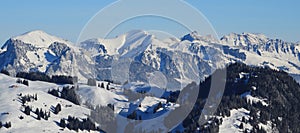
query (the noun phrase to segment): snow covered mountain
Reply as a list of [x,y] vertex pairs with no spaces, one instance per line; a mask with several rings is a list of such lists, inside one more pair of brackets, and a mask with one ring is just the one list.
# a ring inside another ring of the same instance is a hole
[[228,35],[221,38],[221,41],[225,44],[252,52],[256,53],[261,56],[269,56],[267,55],[271,53],[276,57],[280,57],[284,56],[285,57],[283,58],[288,57],[288,59],[296,60],[294,58],[299,61],[300,61],[300,45],[296,43],[285,42],[285,41],[278,39],[271,39],[261,34],[253,34],[249,33],[235,34],[233,33]]
[[269,38],[264,35],[260,34],[256,34],[246,33],[238,34],[232,33],[221,38],[221,42],[226,45],[233,48],[244,50],[247,56],[244,62],[249,65],[261,66],[265,66],[277,70],[281,70],[285,71],[289,73],[299,82],[300,68],[300,47],[299,43],[294,43],[288,42],[278,39],[273,39]]
[[73,46],[74,45],[70,42],[62,39],[48,34],[42,31],[32,31],[16,37],[11,38],[2,46],[0,56],[0,60],[2,61],[0,65],[0,69],[5,69],[14,75],[18,72],[29,72],[36,71],[45,73],[49,75],[74,75],[75,73],[79,73],[78,77],[88,76],[90,73],[89,66],[91,63],[91,59],[86,55],[84,50]]
[[[210,75],[215,69],[224,67],[227,64],[235,62],[242,62],[251,65],[267,67],[277,70],[283,70],[289,73],[297,79],[300,74],[300,59],[299,44],[286,42],[278,39],[270,39],[261,34],[253,34],[249,33],[237,34],[233,33],[223,37],[219,40],[214,38],[211,36],[200,36],[197,32],[193,32],[184,36],[180,39],[172,39],[160,40],[145,31],[138,30],[134,30],[112,39],[91,39],[81,43],[82,47],[92,52],[96,59],[97,78],[102,79],[111,78],[108,70],[111,66],[106,64],[109,62],[114,62],[121,58],[127,58],[131,59],[137,64],[142,63],[135,67],[144,68],[142,69],[133,69],[132,73],[140,79],[133,79],[134,80],[146,81],[141,73],[146,73],[145,68],[147,72],[156,71],[162,72],[166,77],[170,83],[174,84],[183,83],[189,83],[192,81],[199,81]],[[173,88],[169,86],[168,88]]]
[[[145,73],[153,73],[154,71],[158,71],[164,74],[169,83],[176,86],[180,83],[184,83],[187,84],[193,81],[199,82],[199,81],[212,73],[217,68],[224,67],[228,61],[222,53],[222,50],[217,47],[216,48],[208,42],[199,40],[192,42],[187,40],[179,41],[179,39],[160,40],[144,31],[134,30],[119,36],[113,39],[92,39],[82,42],[81,46],[96,55],[97,73],[99,79],[104,79],[111,78],[108,71],[112,71],[106,68],[113,67],[105,63],[104,65],[102,62],[115,62],[119,59],[130,58],[134,63],[129,64],[131,68],[130,74],[135,75],[135,79],[130,79],[134,81],[147,81]],[[166,88],[174,88],[174,86],[169,86]]]

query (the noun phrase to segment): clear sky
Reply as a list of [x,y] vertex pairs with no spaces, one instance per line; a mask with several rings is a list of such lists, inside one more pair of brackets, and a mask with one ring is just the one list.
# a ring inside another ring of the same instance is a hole
[[[214,27],[219,36],[221,36],[233,32],[240,33],[245,32],[262,33],[272,38],[278,38],[294,42],[300,40],[300,0],[184,0],[202,12]],[[114,0],[89,0],[85,1],[81,0],[53,0],[49,1],[35,0],[2,0],[0,6],[0,43],[3,44],[8,38],[33,30],[43,30],[51,34],[76,42],[81,30],[89,20],[93,16],[101,9],[114,2]],[[179,8],[177,12],[182,12]],[[179,34],[184,34],[182,30]],[[122,30],[118,32],[127,32]],[[128,24],[129,28],[132,25]]]

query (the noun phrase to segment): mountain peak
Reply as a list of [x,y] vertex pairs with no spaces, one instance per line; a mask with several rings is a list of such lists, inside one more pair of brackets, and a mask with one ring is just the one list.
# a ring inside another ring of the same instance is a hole
[[135,34],[150,34],[146,31],[137,29],[136,30],[132,30],[128,32],[124,33],[126,34],[124,35],[131,36]]
[[199,34],[197,31],[194,31],[186,35],[181,38],[181,41],[185,41],[186,40],[192,42],[196,40],[200,41],[211,42],[219,42],[219,41],[215,36],[211,35],[204,35],[204,36]]
[[269,40],[270,39],[263,34],[257,33],[251,33],[243,32],[242,34],[232,33],[229,34],[222,37],[221,40],[223,43],[232,45],[237,46],[247,46],[247,44],[263,44]]
[[185,41],[186,40],[192,42],[195,40],[197,40],[198,36],[201,36],[199,35],[198,35],[197,31],[194,31],[186,35],[184,35],[181,39],[181,41]]
[[41,47],[47,47],[53,43],[55,42],[59,42],[67,44],[71,43],[67,41],[58,37],[53,36],[41,30],[35,30],[33,31],[27,32],[19,36],[12,37],[11,39],[15,40],[19,40],[25,43],[26,43]]

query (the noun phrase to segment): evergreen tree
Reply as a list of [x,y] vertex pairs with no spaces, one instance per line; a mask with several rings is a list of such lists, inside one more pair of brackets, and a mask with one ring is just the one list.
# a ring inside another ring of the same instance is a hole
[[11,122],[6,122],[4,126],[4,127],[9,128],[11,127]]
[[37,108],[35,112],[35,113],[37,116],[37,120],[40,120],[41,118],[39,109]]
[[241,129],[245,128],[244,127],[243,123],[240,123],[239,128]]
[[61,111],[61,105],[58,103],[55,108],[54,113],[57,114]]
[[242,118],[242,122],[246,123],[246,120],[244,116]]
[[60,126],[63,128],[67,127],[66,126],[65,120],[63,119],[61,119],[60,122]]
[[16,83],[22,84],[23,82],[21,79],[17,79]]
[[37,102],[37,92],[34,96],[34,98]]
[[40,114],[41,118],[44,118],[44,113],[41,107],[40,110]]
[[27,86],[29,86],[29,84],[28,80],[23,80],[23,84]]
[[30,115],[30,112],[31,110],[29,106],[26,106],[24,112],[26,115]]
[[106,85],[106,90],[111,90],[109,88],[109,84]]

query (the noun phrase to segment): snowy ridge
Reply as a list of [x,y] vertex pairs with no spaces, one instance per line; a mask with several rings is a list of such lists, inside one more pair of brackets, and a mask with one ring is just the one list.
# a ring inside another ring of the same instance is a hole
[[[107,51],[103,53],[106,53],[110,55],[114,55],[118,54],[122,55],[126,53],[128,52],[126,51],[132,51],[132,50],[137,48],[140,44],[147,43],[147,39],[150,39],[151,37],[147,32],[139,30],[134,30],[118,36],[116,38],[108,39],[96,38],[98,39],[90,39],[81,43],[81,47],[85,48],[86,49],[90,49],[94,47],[94,46],[101,45],[105,46],[105,51]],[[144,44],[147,45],[149,44]]]
[[71,44],[71,42],[65,40],[48,34],[48,33],[45,32],[40,30],[36,30],[34,31],[28,32],[23,34],[19,36],[14,37],[11,39],[16,40],[20,40],[24,42],[25,43],[31,44],[40,47],[50,47],[48,46],[55,42],[59,42],[67,44]]
[[264,35],[260,34],[244,33],[240,34],[232,33],[221,38],[222,45],[227,45],[228,47],[238,49],[244,53],[246,57],[242,62],[243,62],[249,65],[260,66],[271,68],[275,70],[282,70],[287,72],[294,76],[300,74],[300,53],[299,44],[285,41],[278,39],[273,39],[269,38]]
[[70,75],[74,76],[76,72],[78,77],[82,78],[86,78],[90,74],[89,65],[91,65],[91,59],[83,53],[86,53],[83,49],[76,47],[70,42],[54,36],[52,36],[42,31],[32,31],[16,37],[10,39],[2,46],[0,55],[0,59],[3,61],[0,65],[0,69],[5,69],[9,71],[13,76],[18,72],[33,72],[37,71],[51,75]]
[[223,43],[235,46],[247,46],[247,44],[258,44],[256,45],[264,43],[268,41],[268,39],[265,35],[261,34],[245,33],[240,34],[232,33],[228,35],[222,37],[221,40]]

